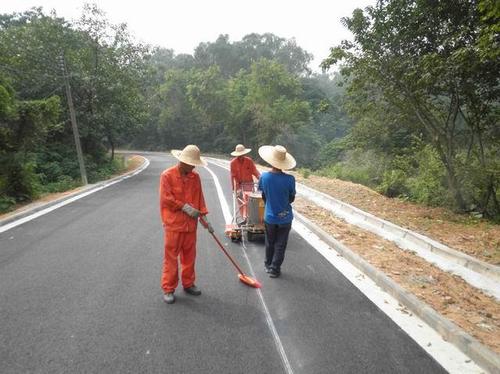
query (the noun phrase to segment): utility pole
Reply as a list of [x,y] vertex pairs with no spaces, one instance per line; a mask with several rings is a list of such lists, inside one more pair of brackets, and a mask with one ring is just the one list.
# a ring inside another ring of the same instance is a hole
[[63,75],[65,83],[66,94],[70,115],[72,127],[76,148],[79,166],[80,170],[81,178],[83,185],[87,185],[88,184],[85,166],[84,161],[83,154],[81,146],[79,133],[77,125],[75,112],[74,109],[69,81],[64,55],[62,53],[60,57],[61,61],[61,66],[63,71]]

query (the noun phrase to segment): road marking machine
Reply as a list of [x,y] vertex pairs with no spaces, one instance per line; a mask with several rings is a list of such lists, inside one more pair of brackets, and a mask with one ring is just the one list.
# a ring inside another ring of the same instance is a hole
[[253,182],[248,183],[241,183],[239,188],[233,188],[233,217],[231,223],[226,225],[225,235],[235,242],[242,240],[244,234],[247,241],[252,241],[263,235],[265,231],[264,222],[264,203],[261,192],[258,189],[258,184]]

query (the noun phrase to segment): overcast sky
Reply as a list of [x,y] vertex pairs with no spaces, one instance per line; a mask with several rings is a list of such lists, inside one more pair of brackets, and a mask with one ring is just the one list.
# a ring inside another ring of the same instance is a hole
[[[173,0],[142,0],[138,1],[100,0],[95,2],[106,14],[111,23],[127,23],[132,33],[138,41],[173,49],[177,53],[187,53],[192,54],[194,49],[200,42],[213,41],[221,34],[228,34],[231,42],[239,40],[245,35],[253,32],[258,33],[270,32],[284,38],[295,38],[299,46],[313,54],[315,58],[310,68],[319,72],[318,64],[328,55],[330,47],[338,44],[341,40],[350,38],[350,33],[340,24],[340,17],[351,16],[353,9],[375,4],[376,0],[305,0],[301,1],[289,0]],[[0,0],[0,13],[8,13],[26,10],[34,6],[42,6],[47,12],[54,8],[58,15],[70,19],[78,19],[82,10],[83,0]]]

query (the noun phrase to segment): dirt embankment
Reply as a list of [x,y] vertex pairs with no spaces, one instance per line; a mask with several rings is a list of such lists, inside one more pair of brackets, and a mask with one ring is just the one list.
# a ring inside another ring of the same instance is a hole
[[365,211],[403,227],[427,236],[452,248],[489,263],[500,266],[500,225],[496,225],[480,219],[476,219],[466,215],[457,214],[443,208],[436,208],[419,205],[398,199],[386,197],[364,186],[349,182],[317,176],[310,176],[306,179],[294,172],[297,181]]
[[[392,278],[403,287],[431,306],[494,351],[500,353],[500,304],[493,298],[467,283],[460,277],[441,270],[410,251],[404,251],[391,242],[350,224],[334,216],[330,212],[303,199],[297,198],[294,208]],[[500,265],[500,225],[495,225],[486,221],[456,214],[445,209],[422,206],[397,199],[388,198],[364,186],[349,182],[317,176],[302,177],[299,173],[293,173],[297,181],[365,211],[421,234],[482,260],[496,265]]]
[[500,304],[492,297],[486,295],[481,291],[471,286],[459,277],[444,271],[429,263],[412,252],[402,250],[393,243],[378,236],[350,224],[334,216],[329,212],[301,198],[297,198],[294,208],[366,260],[393,279],[404,288],[431,306],[494,351],[500,353]]

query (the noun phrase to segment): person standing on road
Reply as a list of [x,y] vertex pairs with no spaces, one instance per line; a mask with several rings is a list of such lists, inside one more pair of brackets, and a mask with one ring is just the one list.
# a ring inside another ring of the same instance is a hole
[[230,163],[231,184],[233,189],[239,190],[243,188],[251,191],[253,187],[254,177],[258,180],[260,178],[260,174],[251,158],[245,155],[251,152],[251,149],[247,149],[243,144],[238,144],[230,155],[235,157]]
[[266,249],[265,260],[265,269],[271,278],[276,278],[280,276],[281,272],[281,266],[283,262],[293,218],[293,213],[291,203],[294,201],[296,193],[294,176],[284,173],[283,170],[288,170],[294,168],[296,164],[294,157],[287,152],[286,148],[277,144],[276,146],[261,146],[258,151],[261,158],[271,165],[272,169],[268,172],[264,172],[259,181],[259,188],[262,192],[262,196],[265,204],[264,218],[265,230],[265,245]]
[[[196,234],[198,218],[205,216],[208,212],[205,203],[199,175],[193,169],[197,166],[207,166],[206,161],[201,157],[199,148],[194,145],[187,145],[182,151],[172,149],[171,153],[179,160],[178,164],[164,171],[161,175],[159,192],[161,217],[164,229],[164,258],[161,285],[164,292],[164,301],[169,304],[175,303],[174,293],[178,283],[178,258],[180,255],[181,271],[181,280],[185,292],[194,296],[200,296],[201,292],[195,284]],[[210,223],[205,219],[207,230],[212,233],[213,229]]]

